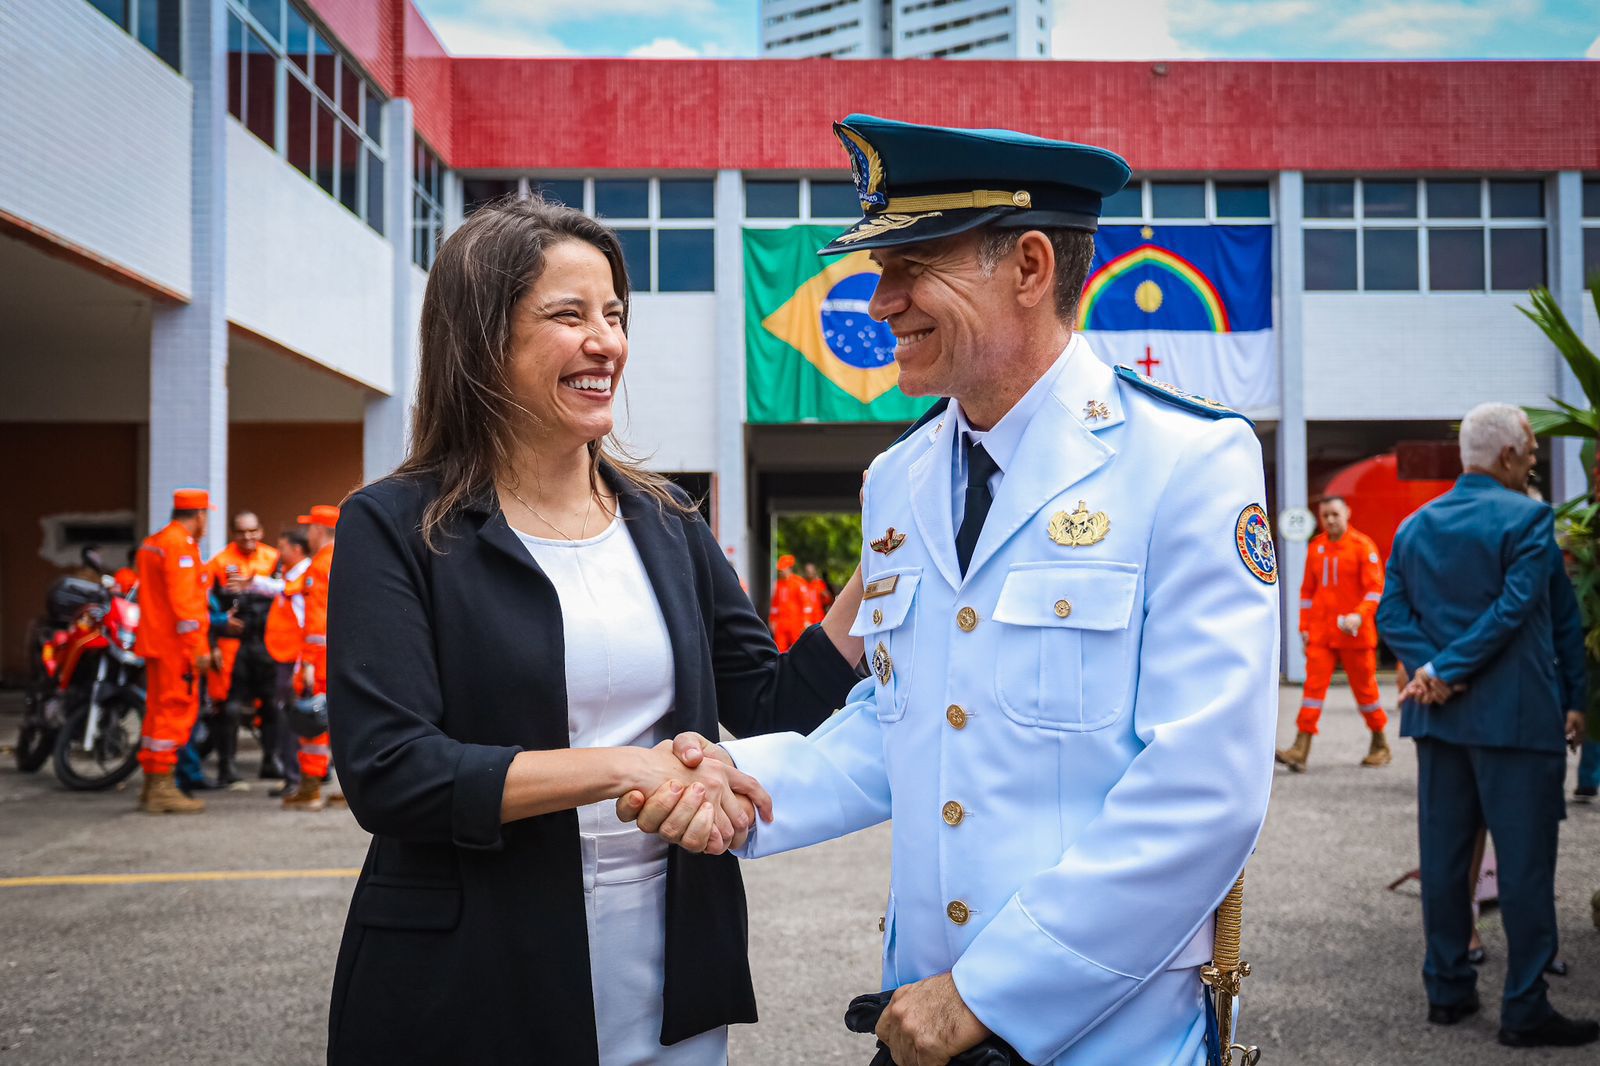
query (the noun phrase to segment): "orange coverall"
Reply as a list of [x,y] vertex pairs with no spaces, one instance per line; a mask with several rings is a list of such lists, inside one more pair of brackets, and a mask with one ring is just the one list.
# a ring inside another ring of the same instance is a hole
[[187,743],[198,715],[200,692],[195,658],[208,651],[210,575],[194,539],[176,520],[143,542],[136,558],[140,597],[140,621],[136,633],[135,652],[145,659],[147,702],[139,760],[146,774],[171,773],[176,766],[178,750]]
[[814,594],[817,615],[815,620],[820,621],[832,604],[834,598],[823,578],[819,577],[808,582]]
[[[326,694],[327,627],[328,594],[334,545],[329,543],[316,552],[303,579],[305,601],[304,644],[301,661],[313,669],[313,691],[305,695]],[[325,731],[313,739],[300,738],[298,761],[303,775],[320,779],[327,776],[331,752],[331,739]]]
[[[278,565],[278,550],[265,545],[259,545],[253,555],[245,557],[233,541],[229,542],[208,564],[213,588],[223,588],[228,580],[227,566],[234,566],[238,575],[247,579],[258,577],[272,577]],[[219,704],[226,701],[229,694],[233,670],[240,648],[240,638],[218,634],[216,645],[221,654],[221,668],[212,670],[209,675],[209,689],[212,700]]]
[[[1387,722],[1376,677],[1377,630],[1374,618],[1384,589],[1384,573],[1375,542],[1352,527],[1337,541],[1320,532],[1307,545],[1307,564],[1300,597],[1300,632],[1306,635],[1307,675],[1296,725],[1301,732],[1315,734],[1336,661],[1342,662],[1360,711],[1370,731],[1383,731]],[[1360,615],[1360,627],[1354,636],[1340,630],[1336,619],[1353,613]]]
[[285,587],[270,607],[266,623],[265,642],[268,653],[277,663],[291,665],[298,663],[303,653],[305,638],[305,577],[311,561],[305,560],[285,575]]
[[779,651],[787,651],[811,624],[819,619],[816,595],[809,582],[797,575],[791,574],[786,577],[780,577],[774,585],[769,613],[769,625]]

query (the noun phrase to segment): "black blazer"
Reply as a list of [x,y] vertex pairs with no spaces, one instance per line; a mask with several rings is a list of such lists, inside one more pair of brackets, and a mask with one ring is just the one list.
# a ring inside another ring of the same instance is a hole
[[[333,1065],[482,1062],[597,1064],[577,816],[572,809],[501,825],[502,783],[517,751],[568,747],[563,632],[557,592],[511,529],[490,490],[450,522],[443,555],[428,551],[419,532],[420,515],[438,488],[418,479],[390,478],[359,491],[343,505],[329,599],[329,704],[335,763],[352,812],[374,837],[354,892],[332,986],[328,1059]],[[781,657],[714,538],[697,514],[674,514],[637,491],[618,489],[620,505],[670,631],[676,690],[670,728],[716,735],[719,720],[736,734],[812,729],[842,702],[857,676],[817,626]],[[670,1044],[716,1027],[757,1018],[747,956],[746,906],[736,858],[691,855],[673,848],[668,863],[663,1042]]]

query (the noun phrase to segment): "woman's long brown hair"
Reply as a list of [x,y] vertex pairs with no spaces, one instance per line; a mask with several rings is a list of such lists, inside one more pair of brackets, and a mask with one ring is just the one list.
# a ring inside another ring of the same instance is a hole
[[[428,278],[421,315],[419,375],[410,450],[395,476],[422,476],[439,481],[440,491],[421,517],[421,533],[430,551],[441,552],[441,527],[469,501],[510,473],[518,428],[533,416],[517,402],[510,380],[512,316],[517,303],[542,274],[548,249],[564,241],[581,241],[597,248],[610,263],[615,290],[623,305],[623,329],[629,324],[630,288],[623,251],[613,231],[577,210],[536,199],[504,200],[480,207],[442,244]],[[591,487],[599,490],[601,462],[626,486],[640,490],[671,510],[690,510],[671,493],[667,479],[646,470],[611,437],[589,443]]]

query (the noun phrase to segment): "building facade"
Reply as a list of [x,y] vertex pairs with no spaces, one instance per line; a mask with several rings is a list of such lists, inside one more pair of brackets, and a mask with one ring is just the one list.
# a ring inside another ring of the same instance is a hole
[[760,0],[761,55],[774,59],[829,58],[866,59],[882,58],[1049,59],[1054,12],[1048,0],[790,0]]
[[[1271,386],[1249,410],[1270,460],[1269,512],[1304,504],[1325,473],[1408,440],[1441,439],[1473,403],[1579,396],[1556,353],[1517,309],[1529,287],[1547,284],[1594,344],[1600,333],[1583,279],[1600,264],[1600,71],[1595,63],[958,63],[474,59],[448,56],[413,6],[378,0],[5,0],[0,13],[0,158],[0,452],[13,460],[0,466],[0,638],[6,676],[18,674],[23,636],[50,579],[90,540],[114,553],[162,522],[174,486],[209,485],[221,508],[210,548],[221,547],[229,506],[253,508],[272,529],[394,467],[404,453],[420,305],[437,242],[481,201],[532,191],[601,215],[621,233],[636,288],[621,432],[632,450],[704,496],[714,530],[759,600],[764,595],[773,514],[853,506],[862,466],[904,427],[897,422],[754,422],[747,413],[746,233],[803,225],[842,226],[859,212],[829,123],[855,109],[950,125],[1003,126],[1115,147],[1135,165],[1136,181],[1107,207],[1108,226],[1234,226],[1270,234]],[[1564,499],[1584,484],[1574,452],[1556,449],[1550,494]],[[1286,590],[1299,577],[1298,545],[1282,543]]]

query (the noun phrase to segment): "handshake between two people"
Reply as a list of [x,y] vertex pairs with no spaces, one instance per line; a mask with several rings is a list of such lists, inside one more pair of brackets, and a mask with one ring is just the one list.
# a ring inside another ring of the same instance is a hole
[[635,787],[616,799],[616,814],[622,822],[636,822],[639,830],[656,835],[691,852],[719,855],[743,845],[758,816],[765,822],[772,822],[772,798],[756,779],[738,770],[724,750],[698,733],[686,732],[651,749],[649,761],[660,777],[652,793]]

